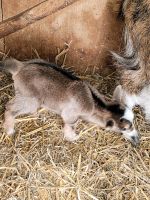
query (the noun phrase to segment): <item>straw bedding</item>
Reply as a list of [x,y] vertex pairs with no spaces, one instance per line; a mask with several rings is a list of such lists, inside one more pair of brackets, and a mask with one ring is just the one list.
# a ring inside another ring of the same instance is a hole
[[[142,112],[137,108],[135,109],[136,117],[135,123],[141,134],[141,145],[137,148],[132,147],[130,143],[126,141],[118,134],[107,132],[91,124],[81,121],[77,125],[77,130],[81,137],[76,143],[71,143],[64,141],[61,129],[63,124],[60,117],[41,109],[37,114],[22,116],[16,119],[16,133],[15,138],[10,138],[5,135],[2,129],[5,106],[6,102],[14,96],[13,82],[7,74],[0,73],[0,199],[3,200],[77,200],[135,200],[150,200],[150,125],[146,124],[143,118]],[[103,78],[99,74],[82,76],[81,78],[88,80],[100,90],[103,94],[107,94],[109,99],[116,84],[115,77],[115,73]]]

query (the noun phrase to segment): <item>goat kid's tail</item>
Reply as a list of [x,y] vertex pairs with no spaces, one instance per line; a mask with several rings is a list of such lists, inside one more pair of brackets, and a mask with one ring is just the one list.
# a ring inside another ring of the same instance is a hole
[[5,60],[0,62],[0,70],[1,70],[11,73],[13,75],[17,74],[20,69],[21,68],[25,65],[20,61],[17,60],[13,58],[9,58]]

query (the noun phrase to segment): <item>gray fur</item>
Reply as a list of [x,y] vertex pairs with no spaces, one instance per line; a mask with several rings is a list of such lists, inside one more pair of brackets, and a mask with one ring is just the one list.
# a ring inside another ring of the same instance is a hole
[[[133,133],[134,127],[132,120],[122,120],[127,110],[125,106],[120,103],[116,103],[117,99],[112,102],[106,102],[100,93],[92,86],[88,83],[77,78],[62,70],[58,70],[58,67],[40,59],[23,62],[13,59],[9,59],[4,62],[3,68],[7,71],[11,73],[14,81],[15,93],[15,98],[8,102],[6,106],[4,128],[7,134],[10,135],[14,133],[14,125],[15,117],[19,115],[29,113],[33,113],[37,111],[37,109],[42,107],[54,112],[60,115],[64,122],[64,138],[70,141],[76,140],[80,137],[76,134],[74,126],[76,122],[79,118],[97,124],[97,125],[112,131],[122,132],[126,137],[128,139],[133,143],[136,142],[130,137],[134,135],[128,133]],[[137,134],[134,130],[135,137],[138,138]]]

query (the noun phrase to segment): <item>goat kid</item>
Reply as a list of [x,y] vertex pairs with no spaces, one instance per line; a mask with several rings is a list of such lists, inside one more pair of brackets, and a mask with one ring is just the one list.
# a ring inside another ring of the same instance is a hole
[[120,94],[118,89],[115,90],[113,98],[114,98],[113,102],[106,102],[100,93],[87,82],[81,80],[77,77],[63,69],[54,64],[49,63],[46,61],[39,59],[32,60],[24,62],[19,61],[14,59],[6,59],[1,65],[1,69],[2,69],[12,74],[12,77],[14,81],[15,97],[7,103],[6,108],[5,115],[4,128],[7,134],[10,135],[14,134],[14,121],[16,116],[23,114],[36,112],[38,108],[42,107],[47,109],[58,114],[63,118],[64,124],[64,138],[69,141],[75,141],[80,137],[76,133],[74,128],[75,124],[79,118],[96,124],[101,127],[105,128],[108,130],[114,131],[122,133],[124,137],[130,141],[135,145],[139,144],[139,136],[133,125],[133,112],[129,109],[120,103]]
[[144,108],[145,116],[146,120],[150,121],[150,63],[150,0],[122,0],[122,7],[121,5],[120,13],[124,20],[125,24],[125,30],[124,34],[125,44],[125,51],[123,56],[119,55],[115,53],[112,53],[117,61],[117,66],[121,75],[121,86],[118,86],[118,89],[123,97],[122,99],[123,103],[127,105],[131,110],[135,105],[139,105]]

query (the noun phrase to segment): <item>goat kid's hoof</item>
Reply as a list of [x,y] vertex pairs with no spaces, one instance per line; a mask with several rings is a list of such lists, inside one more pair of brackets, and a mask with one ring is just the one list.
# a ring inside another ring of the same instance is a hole
[[74,142],[78,140],[79,139],[79,135],[75,135],[71,136],[64,136],[64,139],[70,142]]
[[13,128],[6,128],[4,125],[4,130],[8,136],[13,136],[14,134],[15,133]]

